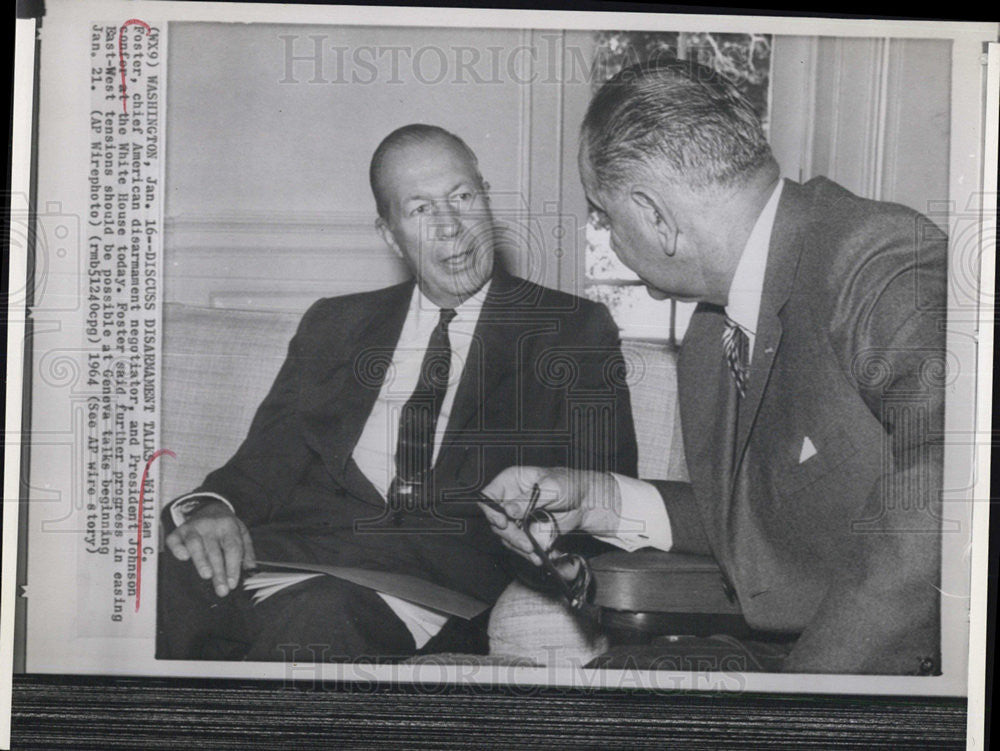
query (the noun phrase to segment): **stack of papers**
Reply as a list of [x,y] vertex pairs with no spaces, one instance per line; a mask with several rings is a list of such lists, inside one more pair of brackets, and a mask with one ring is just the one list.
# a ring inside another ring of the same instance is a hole
[[252,592],[252,600],[255,605],[285,588],[316,577],[324,575],[319,573],[292,572],[259,572],[245,579],[243,585],[245,589]]
[[294,562],[283,562],[258,560],[258,566],[282,570],[258,572],[244,580],[244,587],[253,592],[253,603],[258,603],[285,588],[317,576],[328,575],[371,589],[384,596],[388,596],[435,611],[469,620],[487,609],[488,604],[461,593],[412,575],[350,567],[320,565]]

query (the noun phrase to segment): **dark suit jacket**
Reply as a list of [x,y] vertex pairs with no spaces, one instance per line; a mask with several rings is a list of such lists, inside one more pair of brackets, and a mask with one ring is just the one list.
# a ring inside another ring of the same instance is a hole
[[231,501],[238,516],[250,527],[258,557],[280,556],[286,559],[373,567],[421,576],[492,602],[510,579],[501,548],[472,496],[501,470],[512,465],[571,466],[636,474],[636,447],[617,329],[604,306],[530,283],[498,271],[482,308],[472,347],[462,374],[436,465],[435,517],[426,513],[407,514],[395,524],[386,514],[386,503],[351,458],[393,355],[413,291],[413,281],[377,291],[320,300],[308,310],[290,344],[286,362],[256,414],[246,440],[228,463],[208,476],[200,490],[217,492]]
[[[784,668],[793,671],[880,673],[935,672],[939,652],[940,502],[942,459],[946,237],[925,218],[905,207],[861,199],[822,177],[801,185],[786,180],[773,229],[747,394],[741,405],[733,471],[726,457],[726,425],[718,410],[729,376],[722,359],[723,310],[701,304],[684,339],[678,369],[680,408],[691,484],[659,483],[673,527],[675,549],[713,553],[734,587],[748,623],[761,630],[801,633]],[[800,462],[806,437],[817,451]]]

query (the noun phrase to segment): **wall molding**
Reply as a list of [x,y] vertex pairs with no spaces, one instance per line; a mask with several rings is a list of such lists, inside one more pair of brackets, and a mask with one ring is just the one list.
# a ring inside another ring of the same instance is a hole
[[[900,202],[926,214],[930,202],[947,194],[947,129],[939,122],[948,109],[950,89],[947,73],[948,50],[937,40],[813,38],[810,45],[791,39],[781,74],[796,88],[794,95],[785,94],[785,103],[811,107],[808,116],[776,109],[774,117],[782,120],[775,151],[798,162],[803,180],[823,174],[866,198]],[[794,155],[796,138],[801,142],[801,153]]]
[[375,229],[375,216],[352,213],[344,214],[333,212],[302,212],[298,213],[258,211],[194,214],[165,218],[165,246],[167,251],[204,251],[245,247],[346,249],[355,248],[384,248],[385,244]]
[[871,69],[868,83],[869,91],[869,125],[866,140],[865,158],[863,164],[863,174],[864,196],[880,200],[882,196],[887,125],[888,97],[888,86],[891,46],[891,40],[884,38],[872,40],[872,53]]
[[381,288],[409,278],[408,268],[382,240],[370,215],[330,212],[255,212],[195,213],[165,219],[164,293],[166,302],[230,309],[303,311],[317,298]]

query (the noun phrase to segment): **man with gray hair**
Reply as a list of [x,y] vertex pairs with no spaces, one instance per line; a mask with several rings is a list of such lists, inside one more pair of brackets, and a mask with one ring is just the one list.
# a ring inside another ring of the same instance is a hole
[[[598,534],[642,524],[653,548],[713,555],[735,591],[746,621],[756,632],[790,637],[777,665],[785,672],[932,674],[940,672],[939,605],[946,237],[924,217],[900,205],[864,200],[821,176],[802,184],[782,179],[756,115],[734,87],[714,72],[691,61],[640,65],[622,71],[596,94],[583,123],[579,164],[590,207],[609,228],[612,248],[640,277],[651,296],[699,302],[682,344],[678,368],[679,405],[690,483],[638,481],[610,474],[520,466],[503,472],[484,490],[518,519],[527,490],[537,483],[561,530],[578,529]],[[522,530],[487,508],[491,523],[509,548],[535,559]]]

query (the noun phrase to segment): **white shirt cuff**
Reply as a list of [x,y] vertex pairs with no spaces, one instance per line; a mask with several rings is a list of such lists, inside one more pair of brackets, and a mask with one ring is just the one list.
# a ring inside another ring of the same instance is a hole
[[183,524],[202,499],[209,498],[223,502],[235,515],[235,511],[232,505],[227,499],[220,495],[212,492],[193,492],[179,497],[171,501],[168,506],[168,509],[175,527]]
[[668,552],[672,546],[672,534],[670,522],[663,500],[658,490],[651,484],[641,480],[612,473],[620,491],[621,503],[619,528],[612,534],[594,536],[629,552],[646,547],[652,547]]

